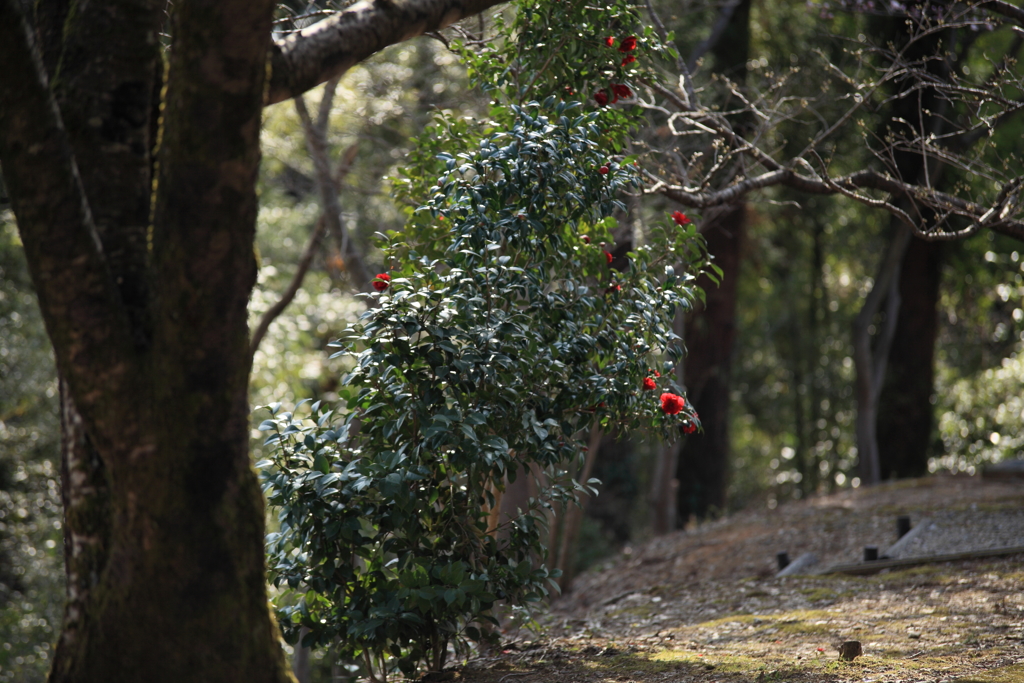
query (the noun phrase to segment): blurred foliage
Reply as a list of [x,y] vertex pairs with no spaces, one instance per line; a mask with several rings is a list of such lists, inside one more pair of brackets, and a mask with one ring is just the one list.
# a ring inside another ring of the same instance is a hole
[[[752,217],[739,285],[737,360],[733,367],[731,508],[768,504],[857,483],[851,330],[887,241],[889,217],[840,197],[806,197],[781,189],[750,198]],[[929,470],[973,471],[984,460],[1023,455],[1015,441],[1006,436],[1014,430],[1008,401],[1024,378],[1015,359],[1021,347],[1024,320],[1019,241],[983,233],[967,241],[947,245],[942,280],[935,402],[941,424]],[[809,99],[808,116],[834,117],[849,94],[835,88],[822,89],[823,57],[855,75],[859,48],[871,44],[870,15],[837,11],[823,15],[805,4],[766,0],[753,3],[748,81],[762,86],[784,75],[785,94]],[[869,162],[866,152],[880,121],[867,114],[862,120],[839,130],[832,140],[828,160],[835,173],[848,172]],[[980,83],[988,79],[1013,38],[1009,31],[959,37],[972,42],[960,69],[964,77]],[[1024,122],[1018,116],[1003,123],[975,152],[979,157],[1020,170]],[[791,148],[802,144],[801,120],[791,120],[774,130],[768,147]],[[983,176],[954,177],[950,171],[945,182],[982,189]],[[692,34],[691,46],[710,31],[711,16],[705,11],[703,27]],[[1000,389],[982,391],[980,384],[997,383]],[[698,68],[695,81],[708,76]],[[1006,96],[1019,97],[1021,93],[1011,89]]]
[[54,641],[63,617],[64,579],[59,470],[60,431],[58,421],[57,385],[53,360],[11,212],[3,209],[0,213],[0,680],[33,683],[45,681]]
[[975,473],[981,466],[1008,458],[1024,458],[1024,402],[1024,311],[1024,244],[1003,238],[983,237],[959,246],[948,265],[940,312],[942,325],[939,348],[936,400],[941,447],[929,463],[929,470]]

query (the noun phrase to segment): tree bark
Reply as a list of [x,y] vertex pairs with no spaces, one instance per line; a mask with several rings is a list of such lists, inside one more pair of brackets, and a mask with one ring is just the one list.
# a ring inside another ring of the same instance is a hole
[[[247,301],[256,275],[253,251],[260,118],[272,3],[177,3],[153,230],[149,230],[153,97],[161,67],[156,37],[164,11],[158,3],[109,3],[78,6],[63,24],[59,77],[51,93],[39,50],[16,0],[0,4],[0,61],[13,71],[0,81],[0,159],[65,391],[63,405],[70,599],[51,674],[51,681],[286,681],[291,679],[267,604],[263,556],[263,505],[249,458]],[[67,111],[66,130],[57,103]]]
[[272,74],[268,91],[268,105],[292,98],[344,73],[353,66],[386,47],[425,33],[442,29],[466,17],[474,15],[498,4],[504,0],[390,0],[386,2],[364,0],[346,8],[335,16],[303,29],[274,46],[272,57]]
[[706,291],[706,304],[687,319],[685,373],[689,398],[700,417],[704,433],[686,439],[680,450],[676,474],[678,481],[678,510],[680,520],[686,520],[692,515],[698,518],[725,511],[729,453],[729,420],[728,416],[731,368],[736,337],[736,307],[738,272],[746,230],[746,208],[741,205],[729,209],[709,223],[704,231],[708,249],[724,272],[721,283],[716,285],[705,277],[697,282]]
[[[857,407],[856,434],[858,453],[858,470],[862,483],[869,485],[878,483],[882,479],[876,428],[878,403],[890,348],[900,308],[899,288],[901,264],[912,234],[906,226],[897,225],[888,249],[881,262],[871,290],[854,322],[853,337],[855,371],[855,395]],[[884,318],[877,323],[882,328],[872,332],[872,328],[884,302],[886,306]],[[873,337],[877,342],[872,345]]]
[[[933,425],[931,397],[934,374],[934,349],[937,336],[937,314],[941,245],[907,237],[907,243],[896,267],[896,280],[890,283],[889,308],[896,307],[893,319],[886,322],[886,337],[875,351],[885,356],[877,358],[872,380],[877,395],[872,406],[873,415],[858,420],[858,450],[861,438],[873,432],[874,444],[868,446],[868,457],[877,458],[877,463],[865,463],[861,475],[866,482],[873,483],[892,476],[918,476],[926,472]],[[922,76],[896,82],[884,135],[897,140],[929,132],[941,136],[951,125],[946,115],[950,104],[931,87],[922,87]],[[944,163],[914,148],[897,148],[893,152],[894,172],[899,179],[913,183],[924,182],[941,190]],[[907,46],[904,57],[910,63],[922,62],[925,69],[938,83],[948,80],[949,62],[931,58],[946,40],[952,47],[958,44],[951,29],[920,38]],[[906,17],[898,15],[879,20],[874,28],[892,44],[899,46],[907,45],[913,26]],[[909,215],[916,215],[922,229],[935,224],[936,216],[932,210],[918,206],[913,195],[897,198]],[[864,479],[864,472],[870,472],[871,479]],[[897,227],[901,235],[907,227]]]
[[879,402],[877,425],[881,479],[924,476],[928,471],[928,460],[934,439],[934,361],[938,327],[938,309],[944,244],[913,239],[903,259],[900,282],[900,311],[888,360],[888,369]]

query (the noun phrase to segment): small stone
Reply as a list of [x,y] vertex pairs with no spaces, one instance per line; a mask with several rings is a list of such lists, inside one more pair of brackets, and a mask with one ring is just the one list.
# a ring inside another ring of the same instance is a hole
[[862,646],[860,641],[844,641],[839,647],[839,659],[845,661],[852,661],[857,657],[863,655]]

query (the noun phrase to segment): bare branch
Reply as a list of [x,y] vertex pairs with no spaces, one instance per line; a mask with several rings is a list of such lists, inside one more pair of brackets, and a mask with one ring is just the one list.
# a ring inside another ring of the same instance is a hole
[[392,0],[385,2],[363,0],[326,19],[293,34],[274,46],[271,58],[272,73],[266,104],[272,104],[297,96],[330,79],[339,77],[356,64],[386,47],[432,31],[436,31],[464,18],[480,13],[498,4],[502,0]]
[[978,4],[980,8],[1005,16],[1014,20],[1021,26],[1024,27],[1024,8],[1015,6],[1001,0],[987,0]]
[[326,229],[326,222],[322,214],[317,221],[298,264],[296,270],[288,287],[277,302],[266,311],[262,316],[252,335],[250,345],[250,355],[254,355],[273,321],[290,305],[300,288],[317,252]]

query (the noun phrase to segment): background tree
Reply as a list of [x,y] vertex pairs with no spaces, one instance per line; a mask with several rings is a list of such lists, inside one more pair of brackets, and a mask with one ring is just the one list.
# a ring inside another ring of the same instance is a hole
[[[1017,201],[1021,181],[1014,171],[961,144],[979,140],[981,131],[1005,122],[1021,107],[1014,98],[1019,77],[1004,62],[991,64],[983,76],[970,76],[970,69],[959,74],[943,63],[957,59],[956,53],[939,52],[943,37],[961,31],[979,33],[984,37],[965,43],[963,55],[992,41],[1003,42],[1010,31],[997,31],[1001,17],[1019,21],[1019,12],[1003,3],[979,3],[975,6],[920,3],[879,10],[895,14],[901,26],[909,20],[914,29],[899,46],[840,51],[833,62],[826,52],[819,52],[825,72],[836,76],[838,89],[850,88],[848,103],[834,109],[835,99],[814,102],[800,89],[789,90],[800,80],[789,74],[766,72],[762,87],[731,86],[731,93],[758,125],[749,132],[740,130],[733,119],[738,113],[700,104],[709,98],[704,80],[689,73],[689,66],[680,61],[679,90],[654,87],[666,103],[666,126],[688,141],[681,168],[664,162],[657,190],[682,204],[699,208],[719,207],[760,188],[788,187],[802,194],[841,195],[867,205],[889,210],[912,234],[929,241],[965,238],[985,228],[1013,235],[1020,235]],[[908,235],[903,235],[894,245],[856,324],[854,363],[858,379],[860,461],[868,468],[861,478],[876,482],[879,476],[874,415],[898,310],[899,268]],[[985,200],[960,185],[947,194],[937,185],[943,165],[953,172],[976,173],[995,181]],[[873,156],[839,156],[840,135],[877,120],[885,131],[861,147]],[[798,141],[779,137],[787,120],[803,124]],[[884,94],[896,92],[895,101],[914,111],[883,112]],[[984,112],[971,102],[982,92],[999,103]],[[941,120],[940,103],[949,113],[947,131],[926,127]],[[869,335],[877,328],[880,342],[873,354]],[[856,42],[870,45],[862,32]],[[882,303],[889,309],[877,321]]]
[[[748,213],[745,204],[741,202],[723,205],[709,214],[702,227],[709,249],[725,274],[719,284],[706,279],[699,284],[706,290],[706,304],[687,319],[685,327],[686,346],[689,350],[684,377],[695,408],[702,417],[704,433],[682,443],[675,477],[678,481],[677,502],[679,519],[700,518],[723,513],[727,507],[727,488],[730,463],[730,431],[731,373],[735,352],[738,283],[748,226]],[[712,26],[711,34],[695,48],[687,60],[689,66],[703,60],[724,81],[742,86],[746,79],[750,39],[750,0],[724,3]],[[738,105],[725,90],[720,107],[726,110],[733,109]],[[736,128],[745,132],[750,126],[742,114],[732,122]]]

